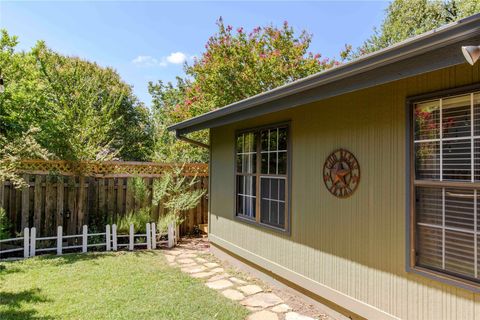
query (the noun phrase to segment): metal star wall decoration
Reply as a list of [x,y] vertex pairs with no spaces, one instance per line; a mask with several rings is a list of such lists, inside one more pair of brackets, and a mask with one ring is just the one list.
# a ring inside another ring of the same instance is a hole
[[331,153],[326,159],[323,170],[323,178],[326,186],[330,193],[339,198],[346,198],[353,194],[353,192],[357,189],[360,179],[360,168],[357,160],[353,154],[347,150],[343,149],[338,149]]

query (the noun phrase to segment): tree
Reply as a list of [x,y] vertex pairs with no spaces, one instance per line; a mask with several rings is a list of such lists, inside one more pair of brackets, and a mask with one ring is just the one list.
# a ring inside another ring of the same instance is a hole
[[443,25],[480,12],[480,2],[477,0],[436,0],[432,1],[426,0],[393,0],[386,10],[385,18],[382,23],[379,29],[374,29],[374,33],[359,48],[352,50],[351,46],[347,46],[346,51],[342,54],[343,58],[350,60],[354,59],[362,55],[382,49],[411,37],[439,27]]
[[152,130],[149,110],[133,95],[131,87],[124,83],[116,71],[76,57],[64,56],[47,47],[41,40],[29,52],[16,52],[17,38],[8,34],[6,30],[2,30],[0,41],[0,68],[5,79],[6,90],[0,97],[0,132],[10,139],[17,137],[33,126],[41,129],[37,138],[39,143],[60,159],[73,160],[104,160],[114,158],[129,160],[147,160],[152,144]]
[[8,179],[16,189],[21,188],[28,187],[28,183],[20,177],[18,173],[21,166],[21,159],[42,159],[46,160],[50,155],[46,150],[39,145],[35,139],[35,135],[39,130],[35,128],[32,128],[19,137],[9,140],[5,136],[0,133],[0,184],[3,184]]
[[[240,27],[234,31],[232,26],[224,24],[221,18],[217,22],[218,28],[217,33],[210,37],[205,47],[205,52],[190,65],[185,65],[186,79],[177,78],[177,84],[149,83],[150,92],[153,98],[152,105],[155,117],[155,158],[162,160],[185,161],[205,161],[207,157],[206,151],[195,148],[176,140],[166,132],[166,126],[204,113],[307,76],[333,66],[337,62],[321,58],[321,54],[314,54],[308,51],[312,36],[304,31],[297,36],[292,27],[286,22],[279,28],[272,26],[254,28],[250,33]],[[206,131],[194,134],[193,138],[208,142]]]

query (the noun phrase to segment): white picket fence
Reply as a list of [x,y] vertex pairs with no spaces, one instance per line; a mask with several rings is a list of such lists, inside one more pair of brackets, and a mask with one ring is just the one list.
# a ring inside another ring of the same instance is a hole
[[[176,228],[173,224],[168,226],[167,233],[163,234],[157,234],[155,223],[146,223],[146,233],[142,234],[135,234],[133,224],[130,225],[129,234],[118,234],[116,224],[111,225],[106,225],[105,232],[99,233],[88,233],[88,226],[84,225],[82,229],[82,234],[74,235],[64,235],[62,226],[57,226],[57,235],[48,237],[37,237],[36,231],[35,227],[24,229],[23,236],[14,238],[0,240],[0,260],[6,254],[23,251],[23,258],[32,257],[43,252],[56,252],[57,255],[62,255],[65,250],[74,249],[80,249],[84,253],[88,252],[89,248],[96,247],[97,251],[103,248],[107,251],[116,251],[124,247],[131,251],[140,246],[145,247],[149,250],[156,249],[158,245],[167,245],[168,249],[174,247],[177,242]],[[63,240],[81,238],[81,244],[71,245],[65,245]],[[37,245],[43,241],[55,242],[57,246],[51,247],[46,247]],[[88,241],[92,237],[103,237],[104,241],[99,243]],[[4,246],[9,243],[12,248],[8,249],[2,250],[2,243]],[[117,240],[128,237],[128,242],[121,243]],[[146,242],[135,242],[139,238],[145,238]],[[158,240],[163,236],[167,235],[167,240]]]

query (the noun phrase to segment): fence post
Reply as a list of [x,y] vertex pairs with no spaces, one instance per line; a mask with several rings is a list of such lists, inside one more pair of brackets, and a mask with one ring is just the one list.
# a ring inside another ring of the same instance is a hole
[[174,247],[175,243],[174,236],[174,228],[175,228],[173,224],[169,224],[168,227],[167,235],[168,239],[168,248],[170,248]]
[[150,226],[151,227],[150,223],[147,223],[146,226],[146,238],[147,250],[150,250],[152,248],[151,243],[151,230]]
[[107,223],[105,232],[106,246],[106,251],[110,251],[111,249],[111,239],[110,228],[110,224],[109,226]]
[[61,255],[62,254],[62,250],[63,234],[63,230],[62,226],[58,226],[57,229],[57,255]]
[[151,225],[151,247],[152,249],[156,249],[156,225],[157,224],[153,223]]
[[87,252],[88,237],[88,229],[87,225],[83,225],[82,240],[82,252],[85,253]]
[[129,249],[131,252],[134,248],[134,228],[133,224],[130,224],[129,235]]
[[116,224],[113,224],[112,227],[112,234],[113,250],[116,251],[117,251],[117,228]]
[[29,228],[25,226],[23,234],[24,236],[24,258],[27,258],[29,255],[29,244],[30,246],[29,237]]
[[36,242],[36,228],[34,227],[31,228],[30,243],[30,255],[31,257],[35,256]]
[[179,240],[180,230],[180,226],[175,224],[174,235],[174,241],[175,245],[177,245]]

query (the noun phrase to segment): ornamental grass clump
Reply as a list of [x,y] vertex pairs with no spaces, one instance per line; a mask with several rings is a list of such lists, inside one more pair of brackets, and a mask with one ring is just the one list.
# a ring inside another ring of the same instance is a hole
[[150,195],[150,192],[144,180],[140,177],[135,177],[132,181],[132,191],[134,200],[138,207],[138,209],[132,210],[122,217],[117,221],[117,230],[122,233],[129,233],[130,225],[133,224],[135,233],[146,233],[146,224],[153,221],[150,216],[151,206],[146,203]]

